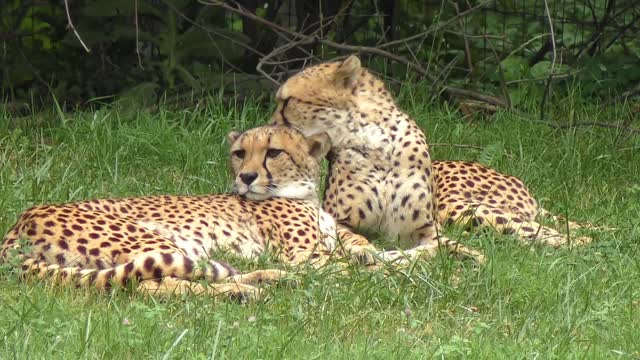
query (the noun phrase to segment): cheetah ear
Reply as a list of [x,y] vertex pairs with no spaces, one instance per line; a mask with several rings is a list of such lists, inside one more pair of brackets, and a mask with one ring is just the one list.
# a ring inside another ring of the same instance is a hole
[[228,133],[226,138],[228,142],[229,146],[233,145],[236,141],[241,135],[243,133],[234,130]]
[[325,157],[331,148],[331,142],[330,138],[327,133],[321,132],[307,137],[306,139],[309,146],[309,154],[315,158],[319,163]]
[[352,89],[356,86],[358,78],[361,72],[361,68],[362,68],[360,59],[356,55],[351,55],[345,60],[339,66],[336,71],[334,76],[334,80],[335,84],[339,87]]

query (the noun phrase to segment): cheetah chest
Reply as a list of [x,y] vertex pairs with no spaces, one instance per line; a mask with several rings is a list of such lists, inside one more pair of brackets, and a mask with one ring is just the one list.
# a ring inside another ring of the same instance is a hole
[[319,224],[320,238],[321,240],[329,251],[335,250],[337,245],[337,227],[335,219],[328,213],[321,209],[319,209]]

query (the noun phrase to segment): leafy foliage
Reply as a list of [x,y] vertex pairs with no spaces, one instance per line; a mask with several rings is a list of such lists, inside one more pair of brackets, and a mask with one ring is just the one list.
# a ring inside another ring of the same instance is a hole
[[[144,103],[153,103],[164,94],[180,100],[223,89],[239,96],[259,95],[271,90],[271,84],[254,72],[258,59],[286,40],[259,22],[232,14],[222,8],[191,1],[125,0],[81,0],[69,2],[71,18],[81,38],[92,51],[86,54],[74,33],[69,31],[64,3],[29,0],[10,0],[4,2],[0,16],[0,33],[3,45],[1,95],[9,111],[30,109],[42,102],[57,101],[64,106],[82,105],[89,101],[138,96],[144,88]],[[240,4],[258,17],[306,34],[316,31],[338,42],[374,46],[432,29],[428,35],[405,46],[390,47],[385,50],[417,60],[442,80],[492,93],[509,91],[513,106],[530,96],[538,96],[549,76],[552,61],[555,82],[579,83],[586,94],[609,95],[631,88],[640,82],[640,29],[637,24],[640,17],[640,8],[634,0],[590,0],[586,2],[550,4],[556,42],[556,59],[552,57],[549,26],[543,2],[531,0],[518,2],[497,0],[477,9],[480,1],[463,2],[399,0],[380,0],[369,2],[334,0],[298,2],[278,0],[241,0]],[[401,66],[376,60],[371,66],[396,78],[408,70]],[[340,54],[313,44],[304,50],[326,59]],[[283,61],[285,65],[300,66],[301,51],[291,51]],[[471,15],[453,19],[459,14],[466,11]]]

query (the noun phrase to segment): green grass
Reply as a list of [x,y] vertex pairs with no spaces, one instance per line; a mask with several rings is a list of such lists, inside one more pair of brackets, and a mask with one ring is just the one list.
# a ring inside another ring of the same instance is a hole
[[[404,93],[402,105],[420,121],[432,143],[457,143],[478,145],[481,149],[435,146],[433,152],[436,159],[467,159],[481,162],[523,178],[547,208],[576,220],[587,220],[619,228],[612,232],[594,232],[595,244],[571,251],[519,246],[510,237],[476,234],[464,241],[486,252],[489,263],[478,269],[440,257],[429,263],[418,263],[415,268],[384,275],[354,269],[349,276],[331,276],[324,271],[299,274],[299,287],[269,287],[267,301],[245,305],[204,297],[186,296],[170,300],[156,301],[122,289],[106,294],[20,282],[5,270],[0,276],[0,358],[198,358],[343,358],[347,359],[434,358],[542,358],[640,358],[640,265],[638,249],[640,209],[640,138],[607,129],[558,130],[505,113],[485,122],[468,122],[445,108],[437,108]],[[30,119],[0,118],[0,232],[6,232],[22,210],[35,204],[91,198],[173,193],[192,194],[228,191],[227,152],[222,138],[232,128],[246,128],[266,122],[268,111],[248,104],[229,109],[213,105],[204,108],[173,111],[162,109],[156,113],[103,109],[94,113],[52,114],[49,126],[36,127]],[[628,109],[583,104],[573,98],[557,100],[551,113],[558,121],[591,118],[618,120],[630,115]],[[254,269],[260,265],[240,263],[242,269]],[[9,124],[19,124],[23,130],[9,130]],[[462,237],[454,228],[449,235]]]

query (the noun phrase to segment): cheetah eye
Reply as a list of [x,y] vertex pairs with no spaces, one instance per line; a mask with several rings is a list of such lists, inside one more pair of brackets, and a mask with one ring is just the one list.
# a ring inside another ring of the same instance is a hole
[[280,155],[283,151],[282,149],[278,149],[272,148],[273,149],[268,149],[266,155],[269,158],[275,158]]
[[239,150],[236,150],[232,152],[232,155],[240,159],[244,159],[245,155],[245,150],[241,150],[243,149]]

